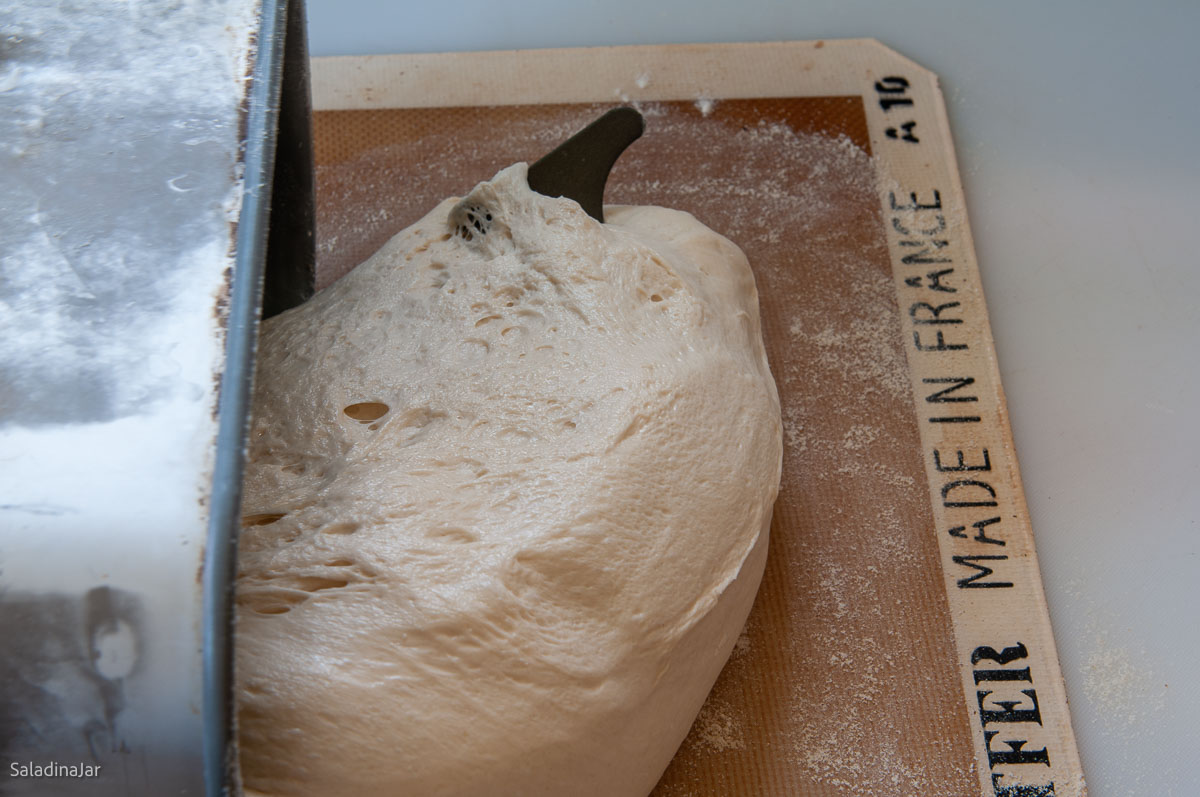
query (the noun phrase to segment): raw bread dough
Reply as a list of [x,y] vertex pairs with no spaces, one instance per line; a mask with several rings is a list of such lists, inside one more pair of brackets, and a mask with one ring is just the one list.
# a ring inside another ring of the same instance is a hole
[[459,200],[447,200],[309,303],[263,323],[245,489],[236,659],[242,772],[250,794],[454,797],[645,797],[686,734],[742,628],[761,578],[782,459],[778,396],[764,355],[754,279],[741,250],[685,213],[653,207],[609,207],[602,226],[569,200],[534,194],[519,163]]

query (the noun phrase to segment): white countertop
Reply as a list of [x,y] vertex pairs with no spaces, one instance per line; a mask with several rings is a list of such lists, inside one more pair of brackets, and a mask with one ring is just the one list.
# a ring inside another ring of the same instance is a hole
[[899,3],[759,0],[721,4],[668,0],[655,5],[629,0],[571,4],[552,0],[528,0],[499,11],[495,2],[401,4],[377,0],[308,0],[310,47],[314,56],[636,44],[873,37],[939,74],[947,103],[1050,609],[1091,797],[1200,795],[1200,770],[1193,765],[1200,689],[1193,675],[1200,653],[1200,524],[1200,260],[1193,237],[1200,222],[1200,45],[1200,5],[1178,2],[1042,4],[1023,2],[965,7],[947,0]]

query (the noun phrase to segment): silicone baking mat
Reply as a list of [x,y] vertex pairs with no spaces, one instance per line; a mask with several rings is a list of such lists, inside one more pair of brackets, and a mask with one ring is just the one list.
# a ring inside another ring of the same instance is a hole
[[611,106],[632,104],[646,117],[646,133],[617,161],[605,197],[610,204],[657,204],[686,210],[742,247],[756,271],[768,354],[781,397],[785,437],[784,467],[764,581],[744,632],[692,730],[654,792],[657,797],[740,795],[1076,796],[1085,793],[1037,565],[949,133],[935,76],[873,41],[653,47],[316,59],[313,72],[318,214],[318,284],[329,284],[447,196],[460,195],[514,161],[533,161]]

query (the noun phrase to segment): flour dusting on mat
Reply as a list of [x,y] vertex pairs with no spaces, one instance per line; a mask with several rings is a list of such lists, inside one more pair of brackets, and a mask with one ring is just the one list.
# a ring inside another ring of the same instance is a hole
[[743,720],[736,714],[731,706],[718,700],[709,700],[702,708],[693,728],[693,734],[698,746],[716,752],[741,749],[745,747]]

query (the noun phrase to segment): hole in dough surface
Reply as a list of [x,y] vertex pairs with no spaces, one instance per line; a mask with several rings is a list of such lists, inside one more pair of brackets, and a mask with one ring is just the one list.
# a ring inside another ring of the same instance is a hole
[[344,414],[353,419],[363,423],[368,423],[377,420],[385,415],[390,411],[390,407],[386,404],[379,402],[362,402],[346,406],[343,410]]
[[242,517],[241,522],[242,527],[262,526],[272,524],[285,517],[287,513],[260,513],[256,514],[246,515]]
[[356,532],[360,529],[360,524],[353,522],[342,522],[327,526],[321,529],[322,533],[334,535],[348,535]]

